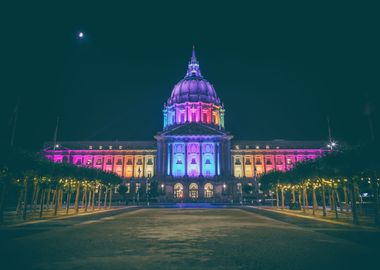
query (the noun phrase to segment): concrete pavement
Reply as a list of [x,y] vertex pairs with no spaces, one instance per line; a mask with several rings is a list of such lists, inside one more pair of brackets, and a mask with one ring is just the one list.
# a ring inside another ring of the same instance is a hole
[[177,269],[324,269],[354,269],[372,267],[376,262],[378,251],[376,243],[380,240],[378,232],[348,228],[333,224],[321,223],[284,216],[274,213],[265,214],[256,210],[228,209],[180,209],[176,208],[166,209],[140,209],[128,209],[95,215],[75,217],[67,219],[50,221],[42,224],[31,224],[16,228],[8,228],[0,231],[1,249],[1,269]]

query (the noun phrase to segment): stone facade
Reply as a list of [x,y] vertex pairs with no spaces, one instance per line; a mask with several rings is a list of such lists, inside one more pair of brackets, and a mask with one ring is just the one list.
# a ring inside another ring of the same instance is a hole
[[234,141],[232,135],[225,130],[224,119],[225,110],[213,86],[202,76],[194,49],[185,76],[174,88],[170,97],[164,105],[163,114],[163,130],[154,137],[156,141],[120,141],[108,142],[104,141],[86,142],[59,142],[55,146],[50,143],[45,144],[44,153],[47,158],[55,162],[66,162],[81,166],[90,167],[112,172],[126,179],[126,186],[136,185],[136,188],[153,180],[157,181],[166,199],[179,201],[188,200],[209,200],[213,201],[231,198],[241,195],[243,185],[252,185],[258,190],[260,175],[275,170],[283,171],[291,169],[298,162],[319,157],[325,154],[328,150],[323,141],[287,141],[283,140],[263,141]]

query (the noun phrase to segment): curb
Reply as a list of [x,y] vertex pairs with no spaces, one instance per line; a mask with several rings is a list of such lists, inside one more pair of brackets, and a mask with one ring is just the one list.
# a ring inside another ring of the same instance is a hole
[[375,227],[364,226],[362,225],[357,225],[344,222],[331,220],[327,219],[319,218],[305,215],[295,214],[297,213],[292,213],[270,209],[253,206],[247,206],[248,208],[252,208],[256,209],[284,215],[312,220],[324,222],[332,224],[345,226],[354,228],[358,228],[362,229],[379,231],[379,229]]
[[84,216],[93,215],[104,213],[112,212],[120,210],[128,209],[138,207],[136,206],[126,206],[128,207],[117,208],[105,210],[101,210],[92,212],[88,212],[77,214],[73,214],[43,219],[33,220],[15,224],[7,225],[3,226],[3,228],[7,228],[18,227],[26,225],[34,224],[43,223],[50,221],[72,218]]

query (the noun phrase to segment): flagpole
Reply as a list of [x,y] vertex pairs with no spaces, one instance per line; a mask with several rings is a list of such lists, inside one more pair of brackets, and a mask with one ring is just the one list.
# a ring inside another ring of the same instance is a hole
[[57,117],[57,119],[56,126],[53,138],[53,162],[55,162],[55,153],[57,142],[58,127],[59,125],[59,117]]
[[13,120],[13,125],[12,129],[10,143],[10,145],[13,149],[14,144],[16,128],[17,124],[18,116],[19,104],[19,100],[18,100],[15,107],[13,114],[14,119]]

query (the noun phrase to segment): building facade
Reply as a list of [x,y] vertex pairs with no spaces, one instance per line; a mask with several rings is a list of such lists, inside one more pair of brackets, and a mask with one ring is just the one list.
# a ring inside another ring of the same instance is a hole
[[126,185],[133,185],[140,186],[154,180],[158,182],[167,200],[181,201],[188,200],[220,200],[226,197],[241,194],[243,185],[251,185],[258,189],[260,175],[274,170],[285,171],[290,169],[298,162],[319,157],[325,154],[328,150],[323,141],[287,141],[283,140],[263,141],[234,141],[232,136],[225,128],[224,117],[225,113],[224,106],[211,83],[206,80],[201,73],[200,67],[193,49],[185,77],[176,84],[163,109],[163,130],[154,136],[155,141],[125,141],[59,142],[56,146],[49,143],[45,144],[44,153],[47,158],[55,162],[65,162],[112,172],[126,179]]

